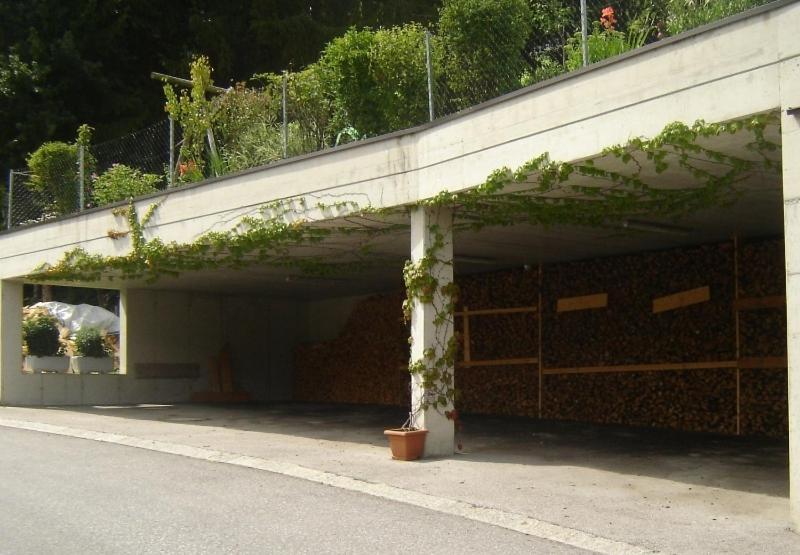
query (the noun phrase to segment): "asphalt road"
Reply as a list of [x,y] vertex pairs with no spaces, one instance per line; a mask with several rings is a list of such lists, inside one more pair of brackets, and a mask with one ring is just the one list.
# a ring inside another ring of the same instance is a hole
[[266,472],[98,442],[0,427],[0,554],[91,553],[401,553],[581,553],[577,549],[460,518],[365,495]]

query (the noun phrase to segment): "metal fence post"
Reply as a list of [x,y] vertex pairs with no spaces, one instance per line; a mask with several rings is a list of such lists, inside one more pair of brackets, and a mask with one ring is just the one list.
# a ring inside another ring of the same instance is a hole
[[288,158],[288,129],[287,106],[288,73],[284,70],[283,74],[282,89],[282,131],[283,153],[284,158]]
[[7,229],[11,229],[12,225],[12,217],[13,197],[14,175],[14,171],[9,169],[8,182],[8,188],[7,211]]
[[78,191],[79,211],[83,211],[85,204],[84,194],[85,172],[85,147],[81,143],[78,150]]
[[175,160],[175,125],[173,117],[169,116],[169,163],[168,184],[169,188],[174,186]]
[[432,121],[435,119],[433,89],[433,73],[431,51],[431,33],[426,29],[425,34],[426,64],[428,93],[429,115],[429,120]]
[[581,21],[582,50],[583,66],[589,66],[588,32],[588,25],[587,4],[586,0],[581,0],[580,5],[581,15],[580,13]]

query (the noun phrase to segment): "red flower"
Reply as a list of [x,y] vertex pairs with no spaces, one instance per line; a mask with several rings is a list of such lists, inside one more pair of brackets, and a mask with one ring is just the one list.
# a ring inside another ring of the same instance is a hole
[[615,13],[613,7],[607,5],[601,12],[600,24],[608,31],[614,30],[614,26],[617,22],[615,17]]

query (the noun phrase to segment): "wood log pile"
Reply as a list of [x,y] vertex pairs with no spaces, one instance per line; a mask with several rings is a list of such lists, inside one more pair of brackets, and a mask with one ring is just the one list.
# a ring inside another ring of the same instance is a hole
[[[735,357],[735,324],[731,308],[734,293],[732,244],[724,244],[561,264],[545,267],[543,278],[543,342],[545,367],[594,366],[668,362],[729,360]],[[711,301],[657,314],[653,314],[653,299],[703,286],[710,286]],[[608,308],[557,313],[555,306],[558,298],[595,294],[608,293]]]
[[744,242],[740,245],[739,262],[739,293],[741,298],[762,297],[785,294],[785,273],[784,244],[783,240],[773,238]]
[[300,346],[295,353],[294,399],[304,401],[397,405],[407,405],[410,399],[409,376],[406,368],[408,361],[408,329],[402,318],[401,304],[404,297],[400,294],[374,296],[364,300],[357,305],[348,319],[339,337],[333,341],[317,344]]
[[[788,398],[787,369],[763,369],[741,370],[740,380],[741,396],[740,400],[741,430],[742,434],[781,437],[788,435]],[[740,248],[739,263],[739,278],[740,298],[759,298],[785,295],[785,277],[784,244],[781,239],[769,239],[743,243]],[[786,306],[740,311],[740,349],[742,357],[763,357],[786,356]]]
[[786,369],[755,369],[751,370],[741,370],[740,382],[741,386],[740,408],[741,412],[741,433],[745,435],[753,435],[775,437],[786,437],[788,433],[788,412],[787,379],[788,375]]
[[[545,369],[666,363],[736,361],[736,252],[733,242],[712,245],[544,266],[542,274],[542,352]],[[736,368],[546,374],[542,383],[541,417],[736,434]],[[295,396],[296,400],[408,405],[408,330],[401,317],[402,294],[373,296],[356,307],[338,339],[327,343],[301,346],[296,353]],[[537,363],[487,366],[456,366],[457,407],[464,412],[537,417],[539,413],[539,368]],[[471,362],[536,356],[539,352],[539,312],[469,316]],[[787,432],[786,369],[740,370],[739,422],[742,434],[784,437]],[[537,306],[539,297],[539,272],[521,270],[457,276],[460,294],[456,311]],[[740,298],[784,295],[783,241],[772,239],[741,243],[738,252]],[[741,357],[785,357],[785,308],[739,311]],[[654,314],[653,299],[709,286],[710,300]],[[608,293],[607,307],[557,312],[558,299]],[[456,316],[456,331],[463,335],[463,319]]]
[[521,306],[535,306],[538,300],[539,286],[539,280],[538,267],[529,270],[517,269],[500,272],[492,272],[457,276],[456,281],[459,288],[458,307],[468,306],[472,309],[482,309],[503,308]]
[[536,356],[538,349],[538,315],[534,313],[518,313],[516,314],[481,315],[470,317],[470,345],[471,357],[472,361],[529,357]]
[[536,417],[538,413],[538,370],[536,365],[509,365],[511,366],[475,367],[457,368],[455,376],[458,393],[457,404],[460,410],[468,413]]
[[646,426],[708,432],[735,433],[736,397],[734,369],[717,370],[546,375],[543,386],[543,418],[642,426]]

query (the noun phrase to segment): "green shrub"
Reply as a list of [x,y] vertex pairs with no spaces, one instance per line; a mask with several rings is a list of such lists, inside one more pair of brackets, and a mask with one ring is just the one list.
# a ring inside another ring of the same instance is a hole
[[206,161],[204,156],[206,136],[208,129],[212,128],[215,113],[213,103],[208,99],[207,90],[213,84],[212,71],[208,57],[201,56],[194,59],[190,65],[190,75],[192,83],[191,90],[182,89],[179,93],[169,84],[164,84],[164,91],[166,98],[165,110],[169,113],[180,126],[183,134],[183,140],[180,150],[180,160],[188,167],[191,163],[191,171],[182,171],[178,177],[180,182],[189,182],[199,180],[203,178],[206,166]]
[[116,202],[152,193],[157,191],[157,185],[161,179],[159,175],[142,173],[141,171],[122,164],[115,164],[94,180],[92,195],[95,204],[99,206]]
[[766,3],[767,0],[668,0],[666,10],[667,15],[666,30],[671,36],[701,25],[739,13],[753,7]]
[[[266,121],[256,121],[249,127],[243,130],[240,136],[231,144],[223,147],[223,158],[225,166],[228,170],[233,172],[263,165],[283,158],[283,146],[282,129],[279,124]],[[315,150],[314,142],[301,132],[299,124],[295,122],[290,122],[288,130],[288,156],[294,156]]]
[[445,0],[440,11],[438,49],[443,51],[445,73],[453,108],[464,108],[514,90],[520,86],[520,77],[528,66],[523,53],[532,30],[533,14],[527,0]]
[[418,24],[408,24],[401,27],[374,30],[366,29],[362,30],[350,29],[344,36],[336,38],[327,45],[319,62],[322,89],[333,98],[337,125],[340,130],[351,125],[362,135],[372,136],[417,125],[427,119],[428,106],[425,43],[425,30]]
[[[600,61],[643,46],[655,29],[653,22],[654,19],[649,10],[643,12],[629,23],[627,32],[622,32],[614,28],[617,22],[613,8],[607,6],[602,12],[600,19],[592,22],[592,29],[587,39],[589,58],[589,63],[595,63]],[[578,69],[583,66],[582,44],[581,33],[579,32],[567,40],[565,47],[566,69],[570,71]]]
[[23,322],[23,339],[27,347],[28,354],[32,356],[44,357],[58,355],[61,348],[59,337],[59,331],[55,319],[51,317],[42,315],[29,318]]
[[80,356],[102,358],[109,356],[108,355],[103,337],[97,328],[90,327],[80,328],[76,335],[75,342],[76,353]]
[[42,145],[28,157],[27,163],[32,175],[30,181],[30,186],[44,197],[47,203],[52,205],[57,214],[65,214],[75,211],[78,207],[78,179],[77,170],[78,150],[76,145],[62,142],[49,142]]
[[[45,143],[28,156],[27,163],[31,172],[30,185],[33,189],[42,195],[47,206],[54,213],[60,215],[71,213],[79,209],[78,144],[88,147],[91,136],[91,128],[83,124],[78,131],[78,139],[77,143],[51,142]],[[84,192],[89,184],[89,177],[95,166],[95,161],[87,148],[84,153]]]

